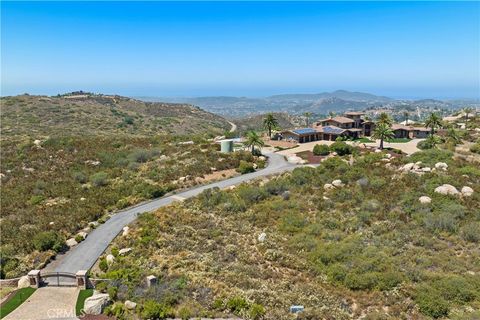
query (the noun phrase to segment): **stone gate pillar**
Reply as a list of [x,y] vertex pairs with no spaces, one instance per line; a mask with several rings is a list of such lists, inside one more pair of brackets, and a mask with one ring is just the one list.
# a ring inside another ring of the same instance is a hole
[[87,276],[88,271],[86,270],[79,270],[76,274],[76,279],[77,287],[80,289],[87,289],[88,279],[88,274]]
[[30,287],[35,288],[39,288],[40,286],[40,270],[32,270],[28,273],[28,277],[30,282]]

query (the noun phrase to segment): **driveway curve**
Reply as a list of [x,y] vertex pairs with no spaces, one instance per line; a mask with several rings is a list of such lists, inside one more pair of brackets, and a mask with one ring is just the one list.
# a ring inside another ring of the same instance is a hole
[[59,272],[64,272],[75,273],[80,270],[86,270],[90,269],[112,241],[122,230],[127,225],[136,219],[139,214],[155,210],[162,207],[166,206],[179,199],[185,199],[193,197],[208,189],[216,187],[221,189],[240,184],[253,179],[295,169],[295,165],[286,162],[283,156],[275,153],[265,153],[269,158],[268,163],[266,168],[252,173],[239,176],[206,185],[196,187],[173,195],[160,198],[131,207],[118,212],[103,224],[99,226],[90,233],[86,239],[63,255],[58,256],[52,267],[47,265],[47,269]]

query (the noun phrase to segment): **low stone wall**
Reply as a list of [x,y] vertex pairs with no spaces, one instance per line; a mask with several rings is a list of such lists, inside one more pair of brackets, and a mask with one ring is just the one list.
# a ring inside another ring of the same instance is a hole
[[104,279],[92,278],[88,278],[88,285],[87,283],[88,288],[95,288],[97,284],[101,283],[102,282],[110,282],[114,280],[110,279]]
[[0,287],[17,287],[18,285],[18,283],[21,277],[17,277],[19,278],[5,279],[1,279],[0,282]]

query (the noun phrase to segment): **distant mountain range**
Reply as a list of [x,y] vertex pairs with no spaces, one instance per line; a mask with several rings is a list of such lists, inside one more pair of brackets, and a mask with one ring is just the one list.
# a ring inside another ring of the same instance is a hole
[[326,114],[330,112],[334,112],[338,113],[350,110],[362,110],[374,107],[398,108],[408,108],[412,109],[423,108],[455,109],[463,107],[467,105],[475,107],[480,107],[480,102],[477,100],[450,100],[446,101],[433,99],[411,100],[400,100],[368,93],[360,92],[354,92],[343,90],[337,90],[337,91],[314,94],[283,94],[260,98],[221,96],[200,97],[186,98],[150,97],[136,97],[145,101],[156,101],[182,103],[189,103],[200,107],[210,112],[232,118],[255,114],[259,114],[267,112],[287,112],[291,114],[302,114],[306,112],[311,112],[315,114]]

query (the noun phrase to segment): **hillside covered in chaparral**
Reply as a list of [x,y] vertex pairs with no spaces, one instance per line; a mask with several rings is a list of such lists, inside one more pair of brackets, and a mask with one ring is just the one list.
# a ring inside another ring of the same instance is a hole
[[242,163],[263,165],[247,151],[221,155],[219,145],[211,139],[231,128],[225,119],[189,105],[149,103],[118,96],[93,95],[82,93],[51,97],[26,95],[1,98],[1,137],[0,142],[2,157],[0,169],[1,177],[1,278],[12,278],[44,265],[59,252],[67,250],[68,245],[83,240],[77,233],[93,228],[106,220],[109,213],[146,200],[158,197],[175,190],[238,174],[235,170]]

